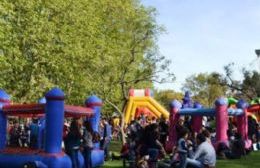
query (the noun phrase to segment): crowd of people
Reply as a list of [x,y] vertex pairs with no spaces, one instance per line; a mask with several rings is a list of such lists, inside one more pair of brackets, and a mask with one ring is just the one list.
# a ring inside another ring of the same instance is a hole
[[[175,127],[177,135],[177,142],[174,146],[170,155],[165,149],[169,133],[168,122],[164,117],[158,119],[154,117],[142,115],[134,120],[123,129],[126,134],[126,143],[123,145],[120,158],[123,158],[124,163],[128,162],[130,167],[135,168],[145,168],[162,167],[167,168],[176,167],[180,168],[191,167],[199,168],[206,167],[210,168],[215,167],[217,157],[224,159],[238,159],[250,151],[245,149],[245,144],[243,139],[237,130],[235,120],[229,119],[229,128],[227,132],[229,140],[229,144],[219,144],[217,149],[213,147],[215,140],[215,122],[214,118],[203,117],[203,126],[200,132],[196,133],[192,131],[191,124],[191,116],[180,117]],[[71,157],[73,168],[79,167],[78,152],[81,151],[84,157],[87,168],[91,168],[91,152],[98,141],[101,147],[104,151],[106,161],[111,156],[109,150],[109,145],[112,139],[117,140],[122,140],[120,131],[121,121],[118,116],[114,116],[110,119],[102,118],[99,124],[99,130],[95,133],[89,121],[84,121],[82,118],[65,120],[63,135],[64,149],[67,154]],[[40,119],[33,119],[20,121],[16,120],[9,120],[8,127],[8,145],[11,147],[19,147],[42,148],[43,142],[38,142],[39,134],[43,134],[40,128]],[[256,120],[249,116],[248,121],[248,135],[254,144],[259,144],[254,147],[260,149],[259,143],[259,125]]]
[[[189,167],[194,168],[205,168],[203,167],[211,168],[216,166],[216,158],[225,159],[236,159],[240,158],[250,151],[245,149],[245,143],[241,135],[237,131],[236,122],[230,119],[229,126],[227,133],[229,139],[228,144],[224,143],[220,143],[217,148],[213,146],[216,134],[215,129],[215,122],[214,118],[203,117],[203,126],[200,132],[197,133],[192,131],[191,124],[191,117],[187,116],[179,119],[175,127],[177,135],[177,144],[175,144],[169,159],[165,151],[167,136],[168,138],[168,124],[165,118],[155,119],[150,117],[141,116],[130,123],[126,129],[127,135],[127,142],[124,146],[121,152],[122,157],[130,163],[130,167],[147,168],[159,167],[168,168],[174,167],[183,168]],[[250,117],[249,118],[248,129],[249,137],[254,143],[259,141],[259,126],[257,122]]]
[[[84,159],[86,168],[92,168],[91,161],[91,152],[94,147],[98,142],[100,144],[100,148],[104,150],[105,160],[107,160],[109,156],[109,145],[112,138],[112,127],[109,122],[106,118],[102,118],[99,125],[99,129],[96,133],[93,129],[91,123],[87,120],[85,121],[81,118],[70,119],[65,121],[63,132],[63,144],[64,150],[72,160],[72,164],[73,168],[80,168],[80,163],[78,155],[80,150],[82,152]],[[35,118],[34,119],[22,120],[13,119],[9,120],[8,125],[8,146],[13,147],[27,147],[33,149],[39,149],[43,148],[43,141],[39,143],[39,137],[41,133],[43,137],[45,132],[41,130],[41,123],[39,119]]]
[[26,147],[35,148],[37,147],[38,131],[39,126],[38,123],[38,119],[33,119],[30,121],[25,121],[19,122],[18,120],[14,119],[12,120],[10,120],[8,124],[8,146],[13,147]]

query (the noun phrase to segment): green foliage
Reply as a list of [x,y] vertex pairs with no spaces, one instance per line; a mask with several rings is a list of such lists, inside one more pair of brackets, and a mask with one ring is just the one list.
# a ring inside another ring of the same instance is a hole
[[234,96],[238,98],[243,98],[249,101],[253,99],[253,98],[260,97],[260,73],[256,71],[251,71],[244,69],[242,71],[243,78],[242,81],[235,80],[233,77],[233,63],[230,63],[224,67],[225,72],[225,76],[223,77],[223,81],[222,83],[228,87],[232,92],[232,96]]
[[169,109],[169,104],[175,99],[181,101],[182,101],[183,95],[182,93],[174,91],[175,90],[163,90],[159,91],[155,91],[155,99],[161,103],[159,104],[161,104],[167,109]]
[[222,81],[221,75],[217,73],[213,73],[209,74],[205,73],[201,73],[197,75],[192,75],[185,80],[185,83],[183,89],[184,91],[189,90],[193,95],[193,99],[197,101],[198,101],[205,106],[209,107],[213,105],[215,100],[219,97],[221,96],[225,96],[227,88],[221,84],[221,79]]
[[243,73],[244,77],[242,85],[242,88],[243,90],[249,92],[246,94],[251,95],[251,97],[260,97],[260,73],[259,73],[255,71],[249,72],[251,71],[244,71]]
[[152,82],[156,80],[160,82],[164,80],[158,77],[158,73],[166,71],[170,62],[158,54],[156,42],[157,36],[164,30],[155,22],[155,10],[152,8],[147,8],[142,5],[139,0],[120,0],[116,1],[104,0],[100,1],[92,0],[1,0],[0,5],[0,87],[4,89],[13,96],[13,100],[21,102],[30,101],[34,101],[43,96],[46,91],[55,86],[62,88],[67,96],[67,103],[82,104],[86,96],[90,94],[96,94],[102,98],[106,104],[105,109],[111,111],[111,107],[115,108],[119,111],[122,111],[126,98],[129,87],[153,87]]

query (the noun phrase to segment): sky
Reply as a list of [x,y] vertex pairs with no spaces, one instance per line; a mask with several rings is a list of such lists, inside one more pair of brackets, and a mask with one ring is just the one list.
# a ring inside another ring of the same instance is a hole
[[158,44],[160,49],[160,53],[168,59],[172,61],[171,68],[177,78],[174,83],[160,84],[155,84],[156,88],[161,89],[172,89],[180,91],[183,84],[186,78],[193,74],[216,72],[224,73],[223,67],[231,62],[235,63],[234,71],[236,71],[233,78],[242,79],[241,70],[244,67],[251,70],[254,69],[259,70],[257,62],[253,62],[257,57],[255,53],[255,49],[260,49],[260,0],[140,0],[146,6],[151,6],[157,8],[157,22],[165,27],[167,32],[159,37]]

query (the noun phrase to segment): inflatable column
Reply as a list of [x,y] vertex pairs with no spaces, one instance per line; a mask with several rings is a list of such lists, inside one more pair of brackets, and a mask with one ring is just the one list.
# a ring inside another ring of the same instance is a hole
[[[202,116],[193,116],[192,119],[192,128],[193,132],[199,133],[202,128]],[[194,108],[198,109],[203,107],[202,106],[200,103],[196,102],[194,104]]]
[[240,133],[242,137],[245,142],[245,148],[250,148],[252,144],[251,140],[248,139],[248,124],[247,111],[248,105],[244,100],[240,99],[237,104],[237,108],[239,108],[243,109],[244,112],[243,115],[237,116],[237,128],[238,133]]
[[245,113],[243,115],[237,116],[237,123],[238,123],[237,125],[238,133],[240,133],[243,139],[246,139],[247,137],[247,130],[248,132],[247,125],[247,118],[246,114],[247,104],[244,100],[240,99],[242,100],[239,100],[237,104],[237,108],[239,108],[243,109],[243,110]]
[[179,101],[175,100],[170,104],[170,110],[171,108],[170,112],[169,125],[169,135],[168,139],[166,143],[166,150],[170,152],[171,151],[172,151],[173,146],[176,145],[177,141],[177,134],[175,126],[179,119],[179,115],[178,112],[182,106],[182,105]]
[[[94,117],[93,117],[87,120],[91,121],[90,122],[92,127],[95,132],[99,132],[99,125],[101,116],[101,112],[102,100],[97,97],[98,96],[93,95],[91,96],[87,99],[86,99],[85,103],[86,107],[91,108],[93,109],[94,113]],[[95,143],[94,145],[97,150],[100,146],[100,144],[99,143]]]
[[219,98],[215,103],[216,107],[216,139],[217,145],[222,142],[227,143],[228,139],[227,135],[228,125],[228,119],[227,104],[227,100],[223,98]]
[[[99,132],[99,125],[101,116],[101,112],[102,100],[97,97],[98,96],[92,95],[94,96],[90,96],[85,102],[85,105],[88,107],[93,109],[94,113],[94,117],[88,120],[91,122],[92,127],[94,131]],[[103,150],[99,150],[100,146],[99,142],[94,144],[95,149],[93,150],[92,151],[91,156],[92,166],[94,167],[98,167],[104,164],[104,152]]]
[[148,88],[146,88],[144,92],[145,96],[152,96],[153,98],[153,94],[152,91]]
[[6,144],[6,140],[7,126],[7,119],[4,113],[3,112],[2,108],[5,104],[6,105],[10,104],[10,97],[4,90],[0,90],[0,150],[6,149],[5,148]]
[[98,96],[92,95],[94,96],[90,96],[85,102],[86,107],[91,108],[93,109],[94,113],[94,118],[93,116],[90,120],[92,127],[95,132],[99,132],[99,125],[101,116],[101,112],[102,100],[97,97]]
[[64,101],[65,97],[63,91],[58,88],[54,88],[45,95],[46,99],[45,114],[46,112],[46,128],[45,147],[45,152],[50,153],[59,153],[63,150],[61,149],[62,139],[63,127],[64,119]]

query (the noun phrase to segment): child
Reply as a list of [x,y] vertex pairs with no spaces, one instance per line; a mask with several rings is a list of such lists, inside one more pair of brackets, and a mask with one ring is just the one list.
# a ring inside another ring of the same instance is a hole
[[186,168],[186,160],[188,152],[188,150],[187,146],[186,141],[188,137],[188,134],[189,132],[187,128],[182,128],[184,129],[181,129],[179,133],[181,134],[179,134],[180,136],[180,140],[179,138],[178,143],[177,150],[179,155],[179,159],[180,163],[179,164],[179,168]]

